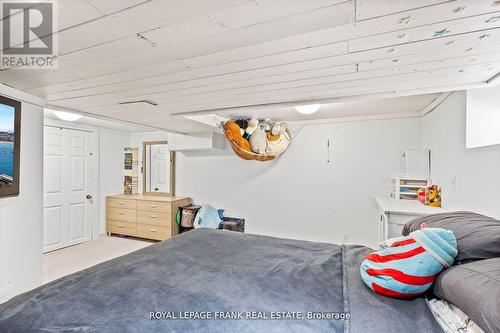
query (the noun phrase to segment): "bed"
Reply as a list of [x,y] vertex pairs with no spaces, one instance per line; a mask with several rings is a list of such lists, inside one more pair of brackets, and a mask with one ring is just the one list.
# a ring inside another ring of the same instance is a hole
[[423,298],[408,300],[393,299],[374,294],[361,281],[359,270],[361,261],[372,249],[361,246],[347,246],[282,239],[217,230],[198,229],[68,276],[18,296],[0,306],[0,332],[260,332],[442,332]]

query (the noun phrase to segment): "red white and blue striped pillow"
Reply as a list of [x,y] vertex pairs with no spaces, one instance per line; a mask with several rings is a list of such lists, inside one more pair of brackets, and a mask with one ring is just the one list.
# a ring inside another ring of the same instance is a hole
[[362,263],[360,270],[361,276],[366,285],[376,293],[395,298],[411,298],[425,293],[431,286],[437,275],[452,264],[457,253],[457,244],[453,232],[444,229],[434,228],[426,228],[411,233],[408,237],[402,238],[385,249],[369,254]]

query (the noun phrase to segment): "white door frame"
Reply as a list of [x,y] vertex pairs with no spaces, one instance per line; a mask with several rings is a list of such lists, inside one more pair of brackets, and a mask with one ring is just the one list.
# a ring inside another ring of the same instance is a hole
[[99,209],[100,211],[99,202],[99,160],[100,156],[99,129],[95,127],[80,124],[76,124],[45,118],[44,121],[44,126],[83,131],[92,133],[92,159],[93,163],[92,172],[92,211],[91,236],[91,240],[97,239],[99,232]]

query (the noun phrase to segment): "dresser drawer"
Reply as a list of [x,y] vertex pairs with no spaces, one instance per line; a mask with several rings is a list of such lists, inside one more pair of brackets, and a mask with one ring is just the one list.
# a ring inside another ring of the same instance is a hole
[[107,219],[109,220],[113,220],[123,222],[136,223],[136,210],[125,209],[108,207],[107,210]]
[[171,237],[171,230],[169,227],[153,226],[151,225],[137,224],[137,233],[138,237],[140,237],[157,240],[163,240],[167,239]]
[[167,202],[157,201],[155,201],[137,200],[137,210],[147,211],[162,212],[168,213],[171,212],[171,203]]
[[136,208],[136,200],[132,199],[108,198],[110,197],[107,198],[107,206],[110,207],[118,208],[135,210]]
[[136,235],[137,227],[136,229],[136,224],[111,220],[107,220],[107,232],[112,233],[119,234],[132,235]]
[[171,213],[160,212],[152,211],[142,211],[138,210],[137,213],[137,223],[142,224],[154,225],[159,226],[170,227],[171,225]]

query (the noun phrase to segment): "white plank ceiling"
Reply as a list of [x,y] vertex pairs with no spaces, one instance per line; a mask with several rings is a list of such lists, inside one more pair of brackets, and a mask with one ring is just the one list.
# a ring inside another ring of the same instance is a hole
[[[319,123],[350,120],[387,118],[416,117],[421,116],[429,105],[431,106],[442,98],[441,94],[419,94],[421,95],[402,96],[387,98],[374,98],[354,100],[340,101],[333,103],[326,103],[322,104],[318,112],[311,115],[303,115],[297,112],[291,107],[284,106],[266,107],[258,107],[246,108],[242,113],[261,119],[268,118],[271,114],[274,120],[285,121],[291,124],[298,123],[302,123],[306,120],[311,123]],[[217,114],[225,118],[237,118],[241,116],[242,111],[239,109],[228,109],[217,112]]]
[[[0,71],[0,82],[48,99],[48,103],[53,106],[180,132],[193,132],[207,130],[205,126],[184,118],[186,114],[218,113],[245,116],[255,115],[287,119],[287,109],[291,120],[299,120],[290,107],[295,103],[344,101],[339,110],[323,113],[322,117],[347,117],[351,109],[354,115],[382,115],[381,108],[370,107],[371,103],[348,104],[350,100],[390,97],[429,94],[418,98],[401,98],[388,103],[387,113],[395,112],[394,105],[401,105],[400,114],[424,106],[436,99],[436,93],[488,84],[500,71],[500,0],[351,0],[121,0],[59,0],[59,67],[58,71],[7,69]],[[119,104],[143,100],[153,102],[156,107],[145,103]]]

